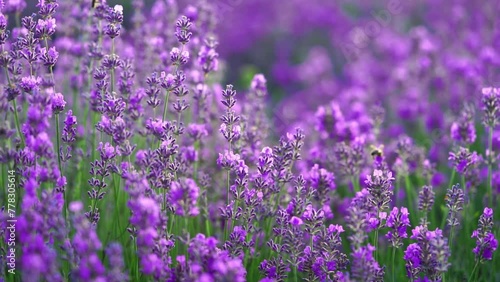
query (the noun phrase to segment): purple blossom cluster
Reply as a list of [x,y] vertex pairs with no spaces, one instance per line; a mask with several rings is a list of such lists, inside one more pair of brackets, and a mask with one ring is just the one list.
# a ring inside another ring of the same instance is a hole
[[[500,27],[495,20],[499,5],[474,1],[420,1],[378,10],[383,1],[359,1],[293,0],[286,4],[276,0],[234,1],[224,6],[220,1],[196,0],[133,0],[112,6],[110,1],[0,0],[0,141],[0,182],[6,189],[0,189],[0,281],[236,281],[464,281],[499,281],[494,269],[498,266],[498,215],[493,210],[500,192],[499,139],[500,87],[494,82],[500,77]],[[245,50],[255,65],[248,68]],[[268,52],[259,51],[252,42],[266,47]]]

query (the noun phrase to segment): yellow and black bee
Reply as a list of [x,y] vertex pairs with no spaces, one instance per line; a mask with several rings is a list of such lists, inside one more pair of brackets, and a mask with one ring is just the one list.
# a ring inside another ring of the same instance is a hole
[[101,0],[92,0],[92,8],[96,8],[100,3],[101,5]]
[[371,153],[369,154],[373,157],[382,157],[383,155],[383,150],[384,146],[382,145],[378,146],[378,147],[374,145],[370,145]]

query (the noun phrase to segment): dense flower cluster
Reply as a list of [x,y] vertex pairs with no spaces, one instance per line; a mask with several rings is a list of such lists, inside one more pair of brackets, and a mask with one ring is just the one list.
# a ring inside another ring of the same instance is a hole
[[500,8],[492,1],[412,1],[291,0],[219,1],[197,0],[129,0],[113,6],[110,1],[0,0],[0,166],[0,247],[0,281],[194,281],[207,282],[230,281],[498,281],[498,215],[494,211],[500,191],[499,143],[500,103],[500,28],[496,21]]

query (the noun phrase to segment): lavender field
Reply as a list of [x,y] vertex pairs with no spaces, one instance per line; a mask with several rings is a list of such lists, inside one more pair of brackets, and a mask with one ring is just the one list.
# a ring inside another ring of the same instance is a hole
[[416,281],[500,281],[500,255],[497,251],[500,232],[500,53],[500,2],[494,0],[141,0],[0,0],[0,239],[0,282],[75,281],[87,282],[166,281],[230,282],[253,281]]

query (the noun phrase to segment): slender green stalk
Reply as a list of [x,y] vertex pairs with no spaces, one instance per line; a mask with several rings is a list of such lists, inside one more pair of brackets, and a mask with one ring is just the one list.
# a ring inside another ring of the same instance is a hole
[[474,275],[478,266],[479,262],[478,260],[477,260],[471,273],[468,280],[469,282],[472,281],[472,278],[475,277]]
[[357,179],[359,179],[355,176],[352,176],[351,179],[353,185],[354,193],[358,192],[360,191],[359,182]]
[[[449,247],[449,251],[451,255],[453,252],[453,247],[454,231],[453,233],[454,229],[452,226],[450,230]],[[447,270],[449,271],[443,274],[443,280],[441,281],[445,282],[446,278],[447,275],[450,270]],[[450,267],[452,267],[451,265]]]
[[56,132],[56,148],[58,163],[58,167],[61,174],[62,175],[63,173],[61,161],[60,150],[60,137],[59,114],[57,114],[59,113],[55,114]]
[[452,251],[453,244],[453,240],[454,232],[453,234],[454,228],[452,227],[450,231],[450,235],[449,244],[450,254],[453,250]]
[[[199,165],[199,154],[198,157],[195,161],[193,167],[193,178],[196,183],[198,179],[197,180],[198,173],[197,173]],[[201,141],[197,140],[194,143],[194,148],[196,153],[198,153],[200,146],[200,142]]]
[[[20,124],[17,111],[17,103],[15,98],[11,101],[13,101],[15,124],[17,132],[21,140],[21,144],[23,148],[25,145],[25,140],[23,135],[21,132]],[[8,85],[11,86],[11,81],[8,69],[6,67],[4,68],[7,79]],[[2,48],[3,50],[3,45]]]
[[138,256],[137,240],[134,240],[134,250],[136,263],[135,266],[136,271],[135,272],[135,281],[140,281],[139,278],[139,268],[140,270],[139,264],[139,260],[137,256]]
[[25,145],[25,140],[23,135],[21,131],[20,124],[17,111],[17,105],[15,97],[13,100],[14,114],[15,123],[17,131],[18,134],[21,140],[21,144],[23,148]]
[[165,120],[166,122],[168,110],[168,105],[170,93],[171,92],[167,90],[166,92],[164,106],[162,118],[163,123]]
[[[492,170],[491,161],[488,161],[488,193],[489,203],[489,207],[493,207],[493,202],[492,183]],[[491,127],[489,128],[488,145],[488,151],[490,155],[488,158],[491,159],[492,153],[492,146],[493,132],[493,128]]]
[[395,277],[395,259],[396,249],[397,248],[393,247],[392,254],[392,281],[396,282]]
[[210,223],[208,217],[207,217],[205,221],[206,234],[209,238],[211,236],[210,225]]
[[[111,92],[114,92],[115,88],[115,69],[114,65],[111,69],[111,83],[110,88]],[[111,55],[114,56],[115,54],[115,40],[116,39],[112,38],[111,43]]]
[[[225,206],[229,205],[230,185],[230,170],[228,170],[227,173],[227,205]],[[224,241],[227,240],[228,236],[229,229],[229,225],[230,219],[228,219],[226,224],[225,227],[224,237]]]
[[[186,231],[189,232],[189,226],[188,217],[186,214],[184,217],[184,226]],[[189,255],[188,246],[186,245],[185,251],[186,261],[189,261]]]

